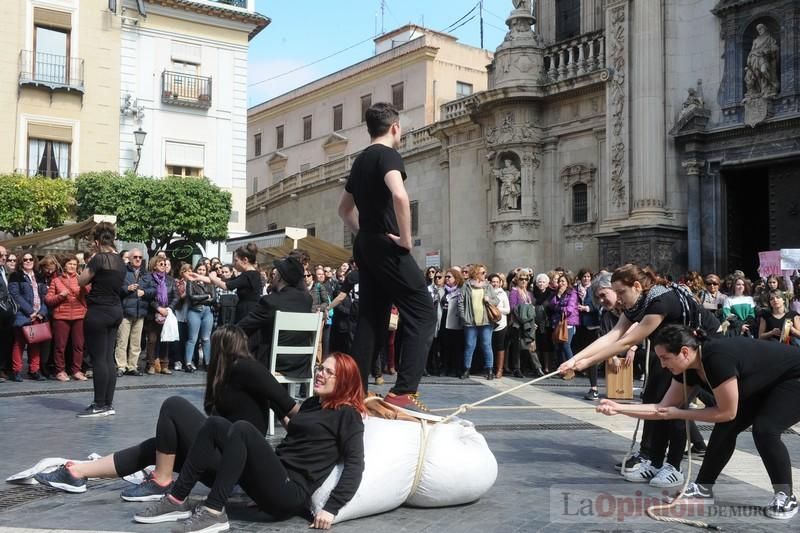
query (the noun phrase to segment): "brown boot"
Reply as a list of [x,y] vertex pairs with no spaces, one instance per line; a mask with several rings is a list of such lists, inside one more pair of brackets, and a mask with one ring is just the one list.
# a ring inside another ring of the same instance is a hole
[[495,374],[495,378],[500,379],[503,377],[503,371],[505,360],[505,351],[499,352],[495,361],[497,370]]
[[161,364],[159,359],[155,359],[153,363],[153,369],[155,374],[160,374],[161,372]]

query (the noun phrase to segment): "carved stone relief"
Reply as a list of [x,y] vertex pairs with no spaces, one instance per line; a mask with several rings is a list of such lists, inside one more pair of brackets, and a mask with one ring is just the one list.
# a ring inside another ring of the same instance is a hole
[[744,119],[746,125],[753,127],[767,119],[772,113],[772,101],[779,91],[779,83],[777,71],[780,48],[778,42],[770,33],[765,24],[761,23],[756,26],[758,35],[753,41],[751,49],[748,54],[744,71],[745,94],[743,101],[745,114]]
[[646,242],[635,242],[626,245],[626,262],[634,263],[640,266],[645,266],[649,264],[650,260],[650,244]]
[[596,173],[596,167],[591,164],[583,164],[581,163],[568,166],[563,169],[560,174],[560,177],[565,190],[570,190],[576,183],[584,183],[591,186],[594,182],[594,178]]
[[623,208],[626,204],[625,167],[626,163],[625,156],[626,151],[624,134],[625,120],[625,100],[626,52],[625,48],[626,34],[626,7],[622,5],[613,9],[611,13],[611,40],[609,48],[610,63],[614,70],[614,74],[609,80],[610,87],[611,137],[611,156],[610,160],[611,166],[610,172],[611,180],[611,199],[616,208]]

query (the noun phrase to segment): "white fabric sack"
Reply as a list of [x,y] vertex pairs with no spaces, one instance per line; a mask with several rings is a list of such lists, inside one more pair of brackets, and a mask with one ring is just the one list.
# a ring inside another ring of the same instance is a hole
[[177,317],[169,307],[167,310],[167,316],[163,325],[160,340],[163,342],[174,342],[180,340]]
[[[361,483],[355,495],[336,515],[334,523],[389,511],[401,506],[407,498],[413,485],[415,470],[419,454],[421,432],[419,423],[368,417],[364,422],[365,428],[364,437],[365,467]],[[340,463],[312,496],[312,511],[314,515],[322,509],[332,491],[338,483],[343,467]]]
[[478,433],[471,422],[456,418],[449,423],[427,426],[428,433],[424,461],[421,467],[420,480],[416,490],[406,499],[406,504],[419,507],[436,507],[458,505],[475,501],[487,492],[495,483],[498,472],[497,463],[483,436]]
[[[68,458],[48,457],[40,460],[36,464],[29,468],[6,478],[7,483],[23,485],[35,485],[39,483],[34,478],[35,475],[42,472],[51,472],[68,462]],[[98,454],[93,452],[87,457],[88,461],[74,461],[72,462],[80,463],[94,461],[102,457]]]
[[[365,453],[365,468],[360,486],[352,499],[342,508],[334,519],[335,523],[393,510],[405,503],[420,507],[437,507],[463,504],[477,500],[491,488],[496,480],[498,468],[496,460],[485,440],[475,429],[473,424],[465,420],[455,419],[446,424],[426,425],[424,431],[421,423],[368,417],[365,421],[364,445]],[[323,484],[312,496],[312,513],[316,514],[322,508],[338,482],[343,466],[338,464]],[[418,483],[415,492],[411,493],[418,464],[420,468]],[[426,432],[424,457],[420,463],[421,441]]]

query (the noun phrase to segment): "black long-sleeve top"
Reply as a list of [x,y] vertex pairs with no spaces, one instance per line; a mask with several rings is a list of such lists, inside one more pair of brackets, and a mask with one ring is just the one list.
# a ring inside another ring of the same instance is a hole
[[[214,400],[214,404],[210,414],[221,416],[233,422],[243,420],[252,423],[262,434],[266,433],[268,425],[268,410],[270,406],[281,417],[285,416],[294,406],[296,402],[288,393],[284,387],[280,385],[264,366],[254,359],[242,358],[234,363],[221,383],[217,385],[220,389]],[[207,405],[205,410],[210,411],[211,406]]]
[[291,418],[287,428],[287,436],[276,449],[276,453],[286,468],[291,479],[305,488],[309,496],[321,485],[340,460],[344,462],[344,469],[337,485],[331,494],[323,509],[334,515],[354,496],[360,484],[364,468],[364,447],[363,440],[364,426],[361,414],[351,407],[345,406],[335,409],[322,408],[319,397],[312,397],[303,402],[298,413]]

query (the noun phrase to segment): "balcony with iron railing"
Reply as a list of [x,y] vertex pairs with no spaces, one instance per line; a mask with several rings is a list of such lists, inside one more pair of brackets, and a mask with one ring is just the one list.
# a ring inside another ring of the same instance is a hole
[[162,95],[161,99],[162,103],[181,106],[207,109],[211,107],[212,78],[192,75],[169,71],[162,72]]
[[84,93],[84,59],[57,55],[28,50],[21,50],[19,58],[19,85],[24,86],[44,87],[52,91],[74,91]]

